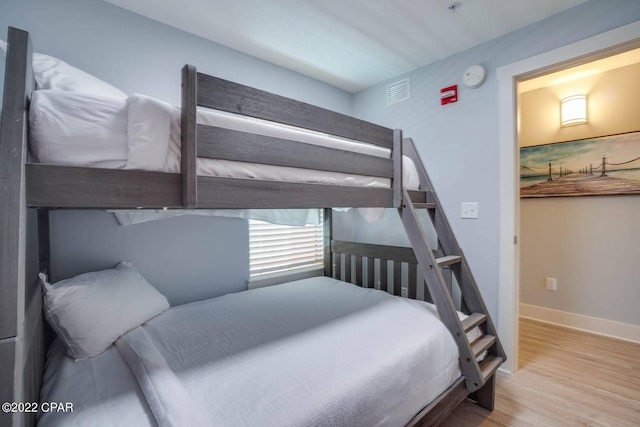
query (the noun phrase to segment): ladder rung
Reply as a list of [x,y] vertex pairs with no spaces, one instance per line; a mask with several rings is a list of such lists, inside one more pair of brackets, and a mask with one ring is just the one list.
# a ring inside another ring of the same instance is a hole
[[441,267],[450,265],[452,264],[459,263],[461,259],[461,257],[456,255],[451,255],[442,257],[436,259],[437,264]]
[[475,357],[477,357],[480,355],[492,345],[496,342],[496,337],[492,335],[484,335],[472,342],[471,344],[471,348],[473,352]]
[[436,204],[434,203],[413,203],[413,207],[416,209],[434,209],[436,208]]
[[502,357],[493,355],[488,355],[480,364],[481,373],[484,381],[488,380],[496,371],[503,362],[504,360]]
[[464,329],[465,333],[468,332],[477,326],[481,324],[486,321],[486,315],[481,313],[473,313],[463,320],[461,321],[463,329]]
[[425,203],[427,200],[427,192],[423,191],[408,191],[408,194],[410,199],[414,204],[417,203]]

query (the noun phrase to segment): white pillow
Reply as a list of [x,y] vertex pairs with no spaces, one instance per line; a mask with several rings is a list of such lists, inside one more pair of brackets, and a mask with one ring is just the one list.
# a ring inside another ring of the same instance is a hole
[[152,287],[130,262],[121,262],[115,268],[82,274],[50,285],[44,273],[40,275],[44,290],[44,309],[47,320],[66,345],[68,355],[76,360],[95,356],[103,352],[125,333],[168,309],[169,305],[165,297]]
[[[74,92],[121,99],[126,99],[127,95],[123,92],[115,87],[81,70],[76,68],[57,58],[45,54],[34,53],[32,64],[38,89],[50,89]],[[6,56],[7,43],[0,39],[0,50]]]

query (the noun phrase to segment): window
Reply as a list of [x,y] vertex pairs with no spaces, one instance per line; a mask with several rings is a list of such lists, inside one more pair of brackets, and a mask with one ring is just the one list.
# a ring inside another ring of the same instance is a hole
[[249,220],[250,281],[259,280],[267,276],[293,273],[313,269],[322,268],[324,259],[322,210],[320,210],[320,220],[318,225],[291,226],[273,224],[255,220]]

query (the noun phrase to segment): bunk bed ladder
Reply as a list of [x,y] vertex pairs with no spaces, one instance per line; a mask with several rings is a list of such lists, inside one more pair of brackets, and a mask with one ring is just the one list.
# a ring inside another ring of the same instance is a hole
[[[495,379],[494,373],[506,358],[504,351],[497,337],[496,331],[465,258],[457,242],[411,139],[404,139],[405,154],[412,158],[417,168],[420,177],[421,191],[418,196],[405,190],[403,194],[403,202],[398,211],[419,263],[429,293],[438,310],[438,314],[455,339],[460,352],[460,367],[466,382],[467,389],[471,392],[478,391],[477,401],[483,406],[493,409],[493,398],[480,401],[494,393],[480,393],[484,386],[493,388]],[[449,271],[453,273],[460,289],[461,297],[461,310],[471,315],[460,322],[453,300],[451,278],[446,276]],[[433,250],[418,215],[419,211],[426,211],[437,235],[437,250]],[[466,333],[479,326],[484,335],[469,343]],[[476,361],[483,354],[484,358],[480,362]]]

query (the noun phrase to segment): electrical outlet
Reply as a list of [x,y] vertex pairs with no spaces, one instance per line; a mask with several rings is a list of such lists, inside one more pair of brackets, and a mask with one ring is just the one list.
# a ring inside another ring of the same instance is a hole
[[547,277],[545,280],[545,286],[547,290],[556,291],[557,291],[557,278]]
[[461,207],[461,218],[466,219],[477,219],[478,217],[478,203],[476,202],[462,202]]

